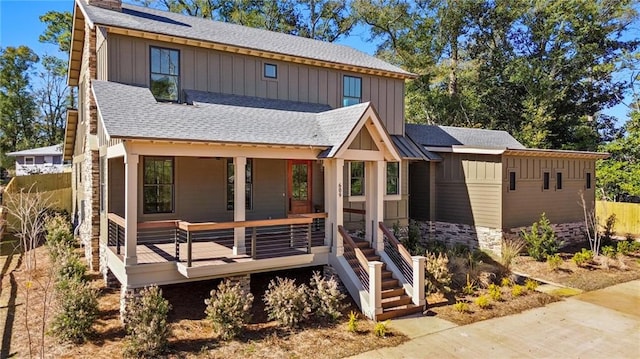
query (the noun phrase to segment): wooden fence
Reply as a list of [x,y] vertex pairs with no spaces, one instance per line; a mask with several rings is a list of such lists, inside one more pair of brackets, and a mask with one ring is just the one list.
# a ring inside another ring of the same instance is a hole
[[604,225],[608,217],[615,213],[616,217],[616,221],[614,227],[614,231],[617,236],[624,236],[630,234],[636,237],[640,237],[640,203],[609,202],[603,201],[596,201],[596,213],[599,218],[600,224]]

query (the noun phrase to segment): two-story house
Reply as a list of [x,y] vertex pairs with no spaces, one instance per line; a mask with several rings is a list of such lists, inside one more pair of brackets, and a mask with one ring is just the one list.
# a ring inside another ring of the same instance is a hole
[[538,219],[543,211],[570,237],[579,237],[583,229],[578,194],[585,193],[589,205],[594,198],[595,160],[604,155],[594,153],[527,149],[505,132],[413,125],[405,127],[404,108],[405,81],[416,76],[374,57],[345,46],[125,4],[118,0],[75,0],[68,83],[78,87],[78,109],[68,111],[64,156],[73,162],[73,200],[78,230],[92,268],[103,272],[108,283],[120,283],[123,295],[149,284],[168,284],[225,277],[247,284],[252,273],[319,265],[338,276],[367,317],[382,319],[424,310],[424,257],[411,257],[387,227],[393,224],[407,225],[409,217],[423,222],[426,237],[498,251],[503,238]]
[[[428,156],[404,136],[404,81],[414,75],[374,57],[345,46],[125,4],[117,0],[75,0],[68,83],[79,88],[78,110],[68,112],[64,157],[73,161],[74,203],[81,238],[93,269],[101,268],[108,280],[117,279],[125,292],[151,284],[165,284],[232,276],[246,283],[249,273],[307,266],[330,265],[366,314],[379,319],[423,310],[424,302],[421,268],[425,259],[408,255],[384,225],[408,220],[408,160],[428,160]],[[361,239],[351,238],[345,228],[362,232]]]

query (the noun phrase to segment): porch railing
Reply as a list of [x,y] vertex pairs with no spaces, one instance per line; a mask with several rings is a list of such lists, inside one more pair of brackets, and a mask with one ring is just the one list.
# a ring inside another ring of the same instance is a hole
[[393,233],[385,226],[383,222],[379,222],[379,227],[383,233],[384,250],[394,264],[400,271],[405,279],[410,283],[413,283],[413,261],[409,252],[397,239]]
[[348,263],[350,264],[356,275],[359,279],[365,290],[369,291],[369,263],[366,257],[359,247],[355,243],[343,226],[338,226],[338,231],[343,238],[344,256]]
[[[201,242],[213,242],[231,250],[235,243],[235,228],[245,228],[245,243],[248,255],[255,259],[279,257],[310,253],[313,246],[324,246],[325,221],[326,213],[296,215],[285,219],[256,220],[252,221],[193,223],[177,220],[142,222],[138,223],[137,244],[163,244],[174,243],[174,256],[168,260],[186,261],[189,268],[194,261],[193,244]],[[108,213],[108,246],[116,246],[116,253],[121,255],[121,247],[125,243],[124,238],[125,220],[116,214]],[[181,244],[186,244],[186,257],[181,252]]]

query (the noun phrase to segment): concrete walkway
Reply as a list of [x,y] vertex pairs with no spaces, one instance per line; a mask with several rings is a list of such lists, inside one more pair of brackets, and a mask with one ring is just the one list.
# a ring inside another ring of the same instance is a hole
[[640,358],[640,279],[604,289],[586,293],[522,313],[505,317],[492,319],[464,326],[460,326],[432,317],[410,318],[390,322],[392,328],[403,332],[413,339],[397,347],[381,349],[361,354],[355,358],[511,358]]

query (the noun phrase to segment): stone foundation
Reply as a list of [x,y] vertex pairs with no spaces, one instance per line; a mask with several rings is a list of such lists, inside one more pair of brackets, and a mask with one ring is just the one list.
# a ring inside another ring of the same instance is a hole
[[[562,246],[569,245],[575,243],[580,243],[586,240],[585,234],[586,230],[584,222],[573,222],[574,223],[551,224],[552,227],[558,239],[562,242]],[[511,239],[520,238],[520,234],[522,230],[530,231],[532,226],[522,227],[512,228],[505,232],[505,239]]]
[[498,255],[501,253],[501,246],[503,233],[500,229],[443,222],[434,221],[434,222],[429,221],[427,222],[414,222],[419,226],[424,245],[427,240],[436,241],[440,241],[444,243],[449,247],[457,245],[463,245],[473,249],[477,249],[490,251]]
[[251,291],[251,286],[250,288],[251,281],[250,276],[251,275],[248,274],[244,275],[230,277],[226,277],[225,280],[227,280],[232,284],[238,283],[245,294],[246,293],[250,293]]
[[107,269],[103,272],[102,272],[104,283],[105,283],[105,287],[110,288],[116,288],[121,287],[121,284],[114,274],[108,269]]
[[122,284],[120,295],[120,318],[121,322],[125,325],[127,324],[127,314],[128,304],[135,298],[139,297],[140,293],[143,288],[128,288]]

